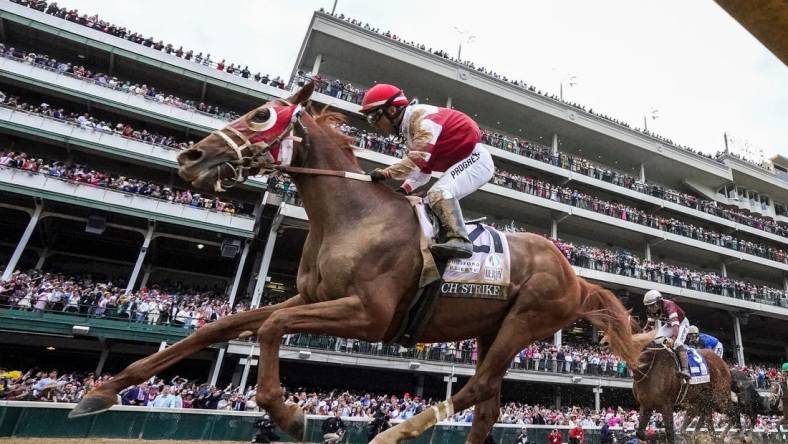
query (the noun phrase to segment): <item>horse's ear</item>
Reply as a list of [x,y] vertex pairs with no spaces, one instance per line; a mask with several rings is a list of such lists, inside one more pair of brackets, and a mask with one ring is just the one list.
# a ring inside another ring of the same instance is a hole
[[313,93],[315,88],[315,84],[314,79],[304,86],[292,96],[287,99],[288,102],[293,103],[304,104],[310,98]]

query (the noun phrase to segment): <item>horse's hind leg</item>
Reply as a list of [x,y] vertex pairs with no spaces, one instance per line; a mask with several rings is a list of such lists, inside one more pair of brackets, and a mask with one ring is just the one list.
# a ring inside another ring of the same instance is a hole
[[369,313],[370,307],[364,305],[359,297],[353,296],[339,299],[284,309],[273,313],[263,324],[258,331],[257,335],[260,346],[260,359],[256,399],[259,406],[267,411],[275,423],[292,437],[299,441],[303,440],[305,428],[304,414],[296,404],[286,405],[283,398],[284,392],[280,384],[279,361],[279,352],[282,336],[291,333],[310,333],[323,334],[340,337],[350,337],[371,342],[381,341],[389,324],[390,314],[378,311],[375,317]]
[[[472,426],[466,441],[468,443],[484,442],[487,436],[500,415],[500,395],[501,381],[498,385],[497,393],[491,398],[475,405]],[[478,338],[478,358],[477,369],[481,364],[487,351],[494,341],[494,336]]]
[[185,358],[212,344],[237,338],[245,332],[253,333],[272,313],[280,309],[297,306],[303,304],[301,297],[297,295],[281,303],[257,309],[230,315],[208,324],[197,330],[189,336],[167,348],[131,364],[118,374],[82,399],[68,416],[72,418],[99,413],[108,409],[116,403],[118,394],[121,390],[144,381]]
[[[490,399],[498,394],[502,379],[516,353],[535,339],[545,337],[552,333],[560,322],[552,319],[543,312],[532,311],[524,314],[510,314],[505,318],[497,336],[484,359],[480,364],[475,374],[457,394],[433,407],[401,423],[377,436],[371,443],[378,444],[393,444],[405,439],[413,439],[437,423],[452,417],[455,411],[461,411]],[[470,435],[467,442],[471,444],[481,444],[485,437],[474,435],[472,441]]]

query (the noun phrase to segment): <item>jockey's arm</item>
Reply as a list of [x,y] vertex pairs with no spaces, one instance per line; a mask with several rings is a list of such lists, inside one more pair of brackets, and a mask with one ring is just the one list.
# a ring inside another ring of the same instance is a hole
[[[407,155],[400,161],[384,169],[383,172],[385,176],[390,178],[404,180],[408,179],[414,171],[428,172],[427,165],[430,159],[434,146],[437,141],[442,129],[441,125],[431,120],[425,116],[423,112],[414,112],[410,117],[409,125],[412,136],[409,142],[408,151]],[[419,186],[426,184],[425,179]]]
[[680,327],[678,322],[673,322],[672,325],[672,335],[673,339],[677,339],[679,335],[679,331]]

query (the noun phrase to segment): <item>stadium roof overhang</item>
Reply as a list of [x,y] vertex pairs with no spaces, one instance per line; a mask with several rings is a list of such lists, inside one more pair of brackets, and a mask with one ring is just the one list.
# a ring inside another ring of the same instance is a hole
[[452,105],[474,117],[484,127],[509,130],[509,134],[550,145],[553,134],[558,134],[562,144],[561,150],[617,167],[623,171],[639,171],[640,165],[645,164],[647,177],[649,171],[660,171],[660,179],[667,185],[679,186],[687,178],[714,189],[732,180],[730,169],[716,161],[701,157],[565,104],[475,71],[462,65],[425,52],[322,13],[315,13],[308,29],[294,70],[311,71],[317,57],[321,56],[319,73],[345,80],[351,79],[361,87],[368,87],[379,82],[395,83],[421,102],[444,106],[450,97]]

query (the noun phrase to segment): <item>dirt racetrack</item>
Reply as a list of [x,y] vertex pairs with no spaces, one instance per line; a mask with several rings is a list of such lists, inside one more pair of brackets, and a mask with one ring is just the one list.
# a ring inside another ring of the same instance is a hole
[[99,438],[85,439],[40,438],[0,438],[0,444],[137,444],[145,442],[160,444],[237,444],[246,442],[244,441],[202,441],[198,440],[190,441],[158,440],[154,440],[150,441],[146,440],[126,439],[103,439]]

